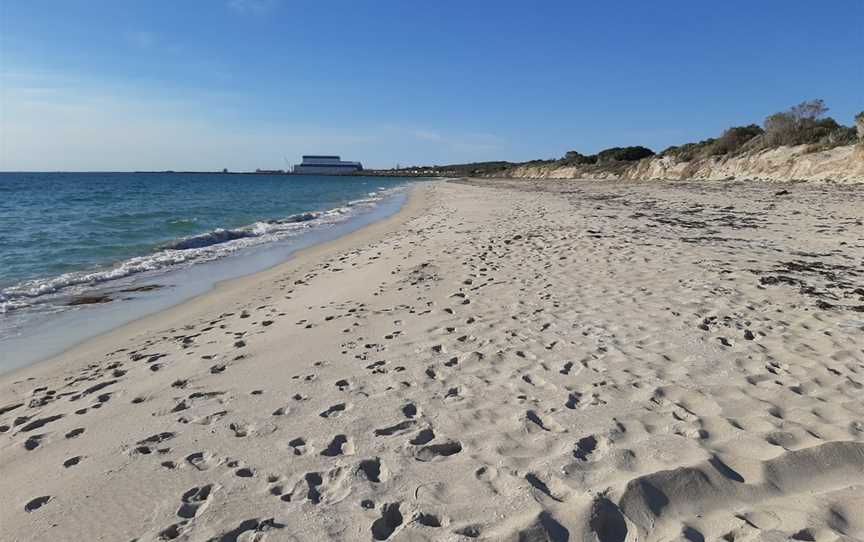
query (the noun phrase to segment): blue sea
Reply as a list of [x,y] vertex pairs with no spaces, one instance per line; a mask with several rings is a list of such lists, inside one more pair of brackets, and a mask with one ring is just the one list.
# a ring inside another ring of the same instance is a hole
[[[165,275],[173,278],[172,286],[183,278],[176,273],[227,259],[245,257],[279,246],[278,258],[283,260],[298,246],[333,236],[325,231],[344,233],[380,217],[384,209],[395,213],[394,202],[411,180],[402,178],[186,173],[0,173],[0,350],[4,339],[21,335],[32,318],[74,310],[86,310],[88,306],[69,306],[78,298],[108,293],[112,299],[137,298],[145,294],[115,295],[144,285],[164,283]],[[238,275],[242,266],[234,265],[229,277]],[[266,264],[277,264],[272,253]]]

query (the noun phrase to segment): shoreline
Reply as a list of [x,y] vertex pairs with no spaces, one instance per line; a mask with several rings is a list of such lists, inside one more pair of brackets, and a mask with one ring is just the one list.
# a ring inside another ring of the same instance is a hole
[[613,183],[468,180],[419,184],[399,214],[327,243],[308,248],[278,267],[223,283],[206,294],[0,379],[0,488],[9,504],[0,510],[4,534],[13,540],[67,539],[170,540],[599,540],[832,539],[864,537],[864,523],[857,512],[864,501],[864,278],[860,191],[835,187],[736,183]]
[[[0,375],[59,356],[79,344],[119,329],[123,326],[151,315],[157,315],[187,301],[214,291],[219,283],[253,275],[280,265],[292,259],[296,253],[345,236],[396,214],[407,201],[409,196],[396,194],[382,201],[380,208],[358,214],[344,222],[327,225],[327,227],[302,233],[298,236],[244,249],[241,253],[160,273],[151,277],[131,277],[133,282],[98,287],[89,293],[96,298],[109,298],[111,303],[98,302],[79,310],[66,310],[52,314],[37,314],[29,317],[35,321],[24,323],[28,328],[19,334],[7,337],[0,343],[9,355],[22,357],[6,367],[0,362]],[[50,336],[51,345],[30,346],[46,334]],[[66,306],[72,306],[79,297],[71,297]],[[389,209],[398,204],[395,213]],[[125,293],[125,298],[116,297]],[[96,332],[89,331],[95,326]]]
[[132,319],[95,335],[87,336],[64,348],[60,351],[37,360],[16,366],[9,370],[0,372],[0,386],[17,374],[32,368],[43,365],[52,365],[56,362],[69,357],[79,357],[79,349],[92,350],[100,350],[106,342],[121,342],[125,338],[148,329],[159,321],[188,317],[188,311],[194,312],[198,305],[211,306],[206,297],[224,295],[237,289],[247,288],[259,281],[287,271],[292,265],[300,266],[325,253],[353,243],[355,238],[359,242],[371,235],[369,231],[379,232],[384,231],[392,224],[398,224],[423,205],[422,185],[414,185],[407,187],[407,198],[396,212],[331,239],[315,243],[310,246],[291,251],[285,260],[260,270],[226,279],[216,281],[212,286],[200,293],[168,306]]

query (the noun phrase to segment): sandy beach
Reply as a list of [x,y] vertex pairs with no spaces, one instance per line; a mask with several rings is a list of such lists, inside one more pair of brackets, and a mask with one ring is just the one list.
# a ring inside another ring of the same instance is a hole
[[864,192],[853,186],[732,182],[615,182],[476,180],[418,183],[402,212],[344,237],[303,251],[276,268],[225,283],[205,295],[90,340],[53,359],[0,376],[0,539],[14,541],[45,540],[449,540],[615,541],[656,540],[858,540],[864,536]]

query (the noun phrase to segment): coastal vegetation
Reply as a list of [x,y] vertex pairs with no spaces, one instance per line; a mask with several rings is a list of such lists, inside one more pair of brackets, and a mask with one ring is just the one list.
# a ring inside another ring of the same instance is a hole
[[857,113],[855,118],[856,124],[857,136],[860,142],[864,143],[864,111]]
[[628,147],[616,147],[605,149],[593,155],[583,155],[576,151],[570,151],[565,154],[561,161],[568,164],[601,164],[622,161],[633,161],[652,156],[655,154],[652,150],[642,146],[630,146]]
[[652,149],[642,146],[611,147],[592,154],[585,154],[577,150],[567,151],[561,158],[539,159],[522,162],[496,161],[430,166],[416,166],[389,171],[390,174],[438,175],[457,176],[504,176],[518,167],[575,168],[583,175],[614,176],[620,174],[641,160],[659,157],[687,163],[718,158],[729,158],[787,147],[806,145],[805,152],[816,152],[854,144],[860,141],[864,144],[864,110],[855,116],[853,126],[846,126],[827,115],[829,108],[822,99],[812,99],[767,116],[760,125],[755,123],[727,128],[719,136],[669,147],[656,154]]
[[698,142],[669,147],[660,153],[661,156],[673,156],[681,161],[690,161],[697,158],[734,154],[744,148],[747,143],[758,137],[764,135],[765,131],[759,125],[752,124],[745,126],[732,127],[724,131],[720,138],[709,138]]
[[817,99],[803,102],[786,110],[772,114],[765,118],[762,127],[753,124],[729,128],[718,138],[710,138],[699,142],[670,147],[661,152],[661,156],[672,156],[681,161],[727,155],[733,156],[749,152],[767,150],[785,146],[810,145],[812,151],[825,150],[839,146],[855,144],[857,139],[855,128],[842,125],[832,118],[826,116],[828,109],[823,100]]

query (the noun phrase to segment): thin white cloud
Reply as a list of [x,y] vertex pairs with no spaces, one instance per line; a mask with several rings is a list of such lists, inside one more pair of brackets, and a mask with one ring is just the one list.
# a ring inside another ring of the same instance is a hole
[[277,5],[277,0],[228,0],[227,4],[228,8],[236,12],[244,14],[261,14],[268,13],[274,10]]
[[418,129],[414,130],[413,134],[416,139],[426,141],[438,141],[442,140],[442,136],[435,132],[428,130]]

